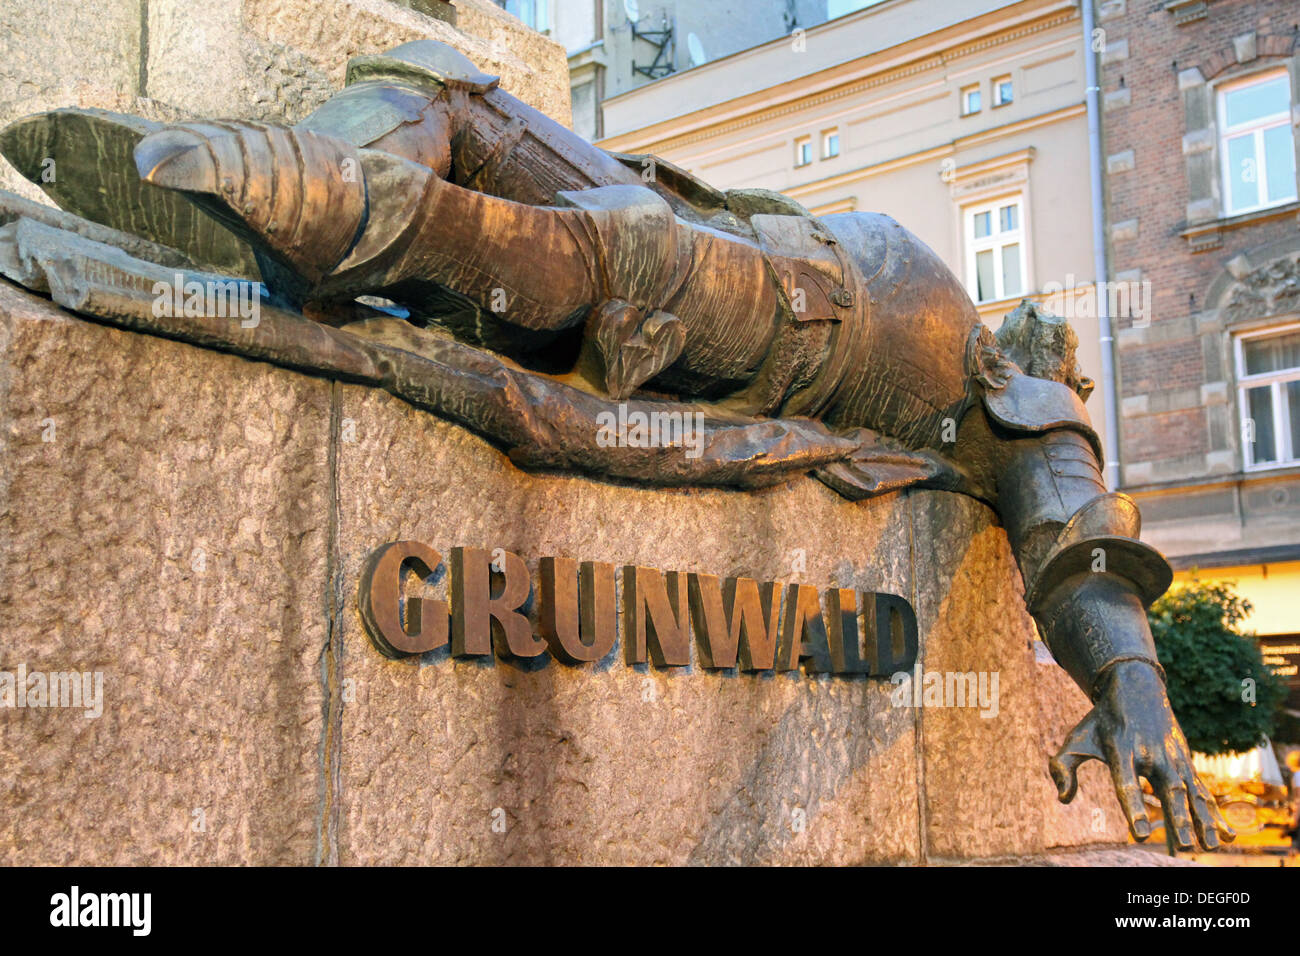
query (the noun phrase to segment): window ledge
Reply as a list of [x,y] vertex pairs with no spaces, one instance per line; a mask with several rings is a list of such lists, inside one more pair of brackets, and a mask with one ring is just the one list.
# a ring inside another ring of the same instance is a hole
[[1222,233],[1264,222],[1296,215],[1300,212],[1300,201],[1293,201],[1282,205],[1270,207],[1188,226],[1178,234],[1188,241],[1191,251],[1195,253],[1217,248],[1222,244]]
[[972,300],[977,312],[983,320],[991,318],[1004,318],[1006,314],[1018,307],[1022,301],[1029,300],[1041,304],[1039,300],[1043,297],[1038,293],[1025,292],[1016,295],[995,300],[979,302]]
[[1272,480],[1300,477],[1300,462],[1284,462],[1275,467],[1246,470],[1239,468],[1233,472],[1140,483],[1123,483],[1120,489],[1135,496],[1239,486],[1245,486]]
[[1181,25],[1205,18],[1208,13],[1208,0],[1168,0],[1163,5],[1163,9],[1174,15],[1176,25]]
[[1243,476],[1247,478],[1259,475],[1270,475],[1282,470],[1294,471],[1300,467],[1300,460],[1294,459],[1289,459],[1285,461],[1253,464],[1243,467],[1242,472]]

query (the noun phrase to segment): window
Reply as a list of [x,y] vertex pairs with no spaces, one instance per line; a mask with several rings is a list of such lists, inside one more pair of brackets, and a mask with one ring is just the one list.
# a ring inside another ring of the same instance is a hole
[[1280,330],[1273,330],[1239,337],[1236,341],[1236,357],[1245,463],[1247,468],[1264,468],[1295,462],[1300,456],[1300,325]]
[[980,112],[981,108],[981,91],[979,85],[974,85],[961,89],[962,115],[969,115]]
[[515,16],[527,26],[539,32],[549,32],[550,24],[548,6],[550,0],[498,0],[500,6]]
[[833,129],[822,133],[822,158],[826,159],[833,158],[839,155],[840,149],[839,134],[837,129]]
[[1011,77],[1008,75],[996,78],[992,81],[993,99],[993,106],[997,107],[1009,104],[1013,101],[1013,87]]
[[1294,143],[1291,124],[1290,80],[1285,70],[1222,88],[1219,93],[1220,158],[1223,180],[1224,213],[1229,216],[1290,202],[1297,198]]
[[1024,293],[1025,253],[1021,198],[1017,197],[970,208],[965,212],[965,231],[967,246],[968,289],[977,303],[992,302],[1020,295]]
[[812,161],[812,143],[810,137],[803,137],[795,141],[795,167],[809,165]]

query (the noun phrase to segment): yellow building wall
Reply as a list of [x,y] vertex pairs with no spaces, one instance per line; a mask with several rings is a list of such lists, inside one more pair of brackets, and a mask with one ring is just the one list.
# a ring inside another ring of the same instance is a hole
[[1300,561],[1175,572],[1174,586],[1190,582],[1194,578],[1204,582],[1229,582],[1234,584],[1238,593],[1253,604],[1254,611],[1241,626],[1243,630],[1263,635],[1300,633]]

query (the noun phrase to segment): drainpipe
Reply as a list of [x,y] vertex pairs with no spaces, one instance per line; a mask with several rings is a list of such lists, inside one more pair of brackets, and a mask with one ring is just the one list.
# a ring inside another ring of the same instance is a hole
[[1101,360],[1101,388],[1104,406],[1104,476],[1107,489],[1113,491],[1118,487],[1120,476],[1119,424],[1114,357],[1114,343],[1106,291],[1109,280],[1107,258],[1101,131],[1100,92],[1096,54],[1093,49],[1094,20],[1094,0],[1081,0],[1083,32],[1090,165],[1092,233],[1096,290],[1095,300],[1097,312]]

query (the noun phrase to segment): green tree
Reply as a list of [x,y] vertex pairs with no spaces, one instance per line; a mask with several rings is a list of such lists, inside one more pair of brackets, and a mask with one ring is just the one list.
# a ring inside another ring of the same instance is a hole
[[1258,746],[1271,731],[1287,690],[1284,682],[1265,665],[1254,637],[1242,634],[1237,627],[1253,610],[1249,602],[1237,594],[1231,583],[1204,583],[1194,579],[1189,584],[1172,589],[1153,604],[1148,614],[1159,658],[1166,671],[1168,692],[1174,712],[1193,750],[1209,754],[1246,751]]

